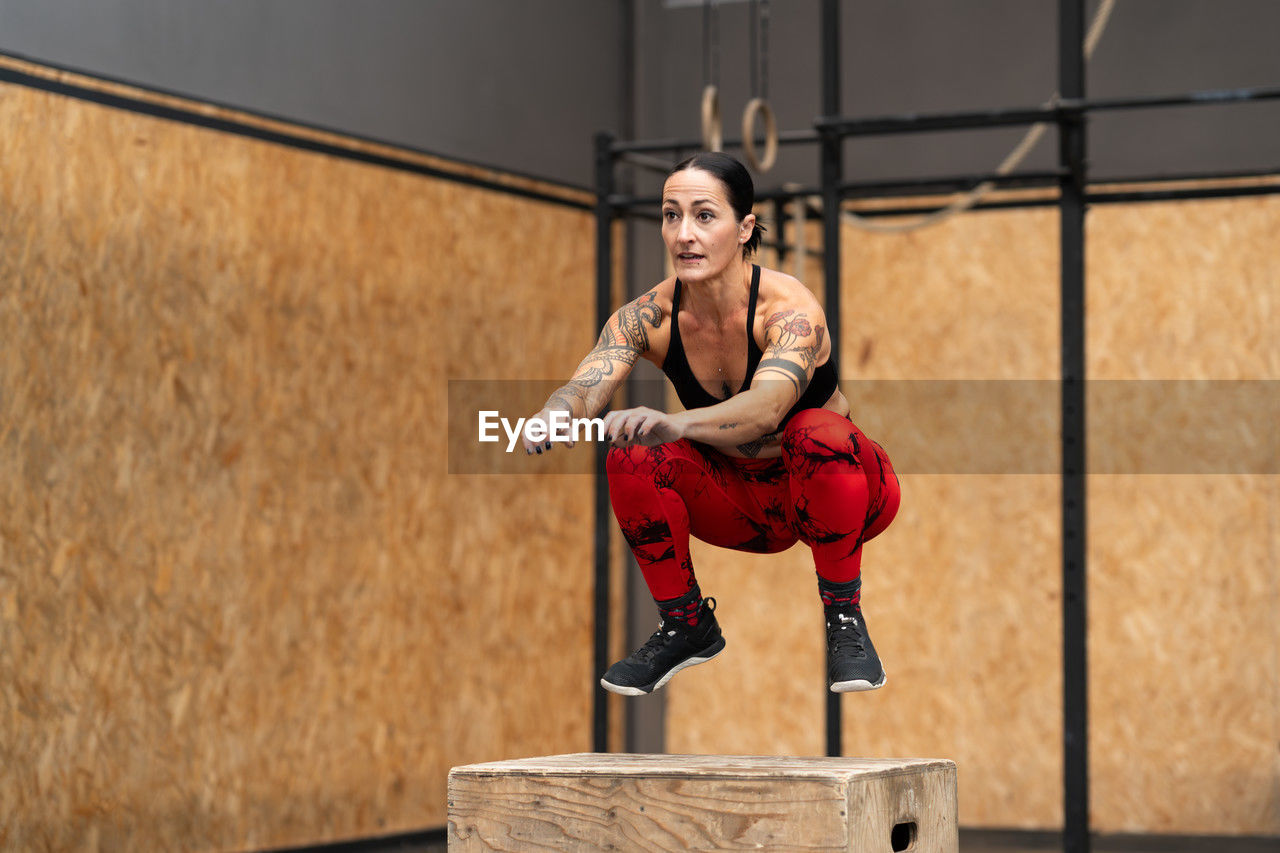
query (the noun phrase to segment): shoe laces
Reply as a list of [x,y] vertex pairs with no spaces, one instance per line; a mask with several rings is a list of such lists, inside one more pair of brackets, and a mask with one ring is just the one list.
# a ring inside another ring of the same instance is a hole
[[670,636],[674,634],[676,629],[667,629],[665,623],[660,623],[660,627],[633,656],[636,660],[648,662],[665,646]]
[[846,622],[841,618],[844,614],[840,611],[836,611],[828,621],[828,640],[831,651],[837,653],[848,650],[858,657],[866,657],[866,651],[859,626],[860,620],[856,616],[851,618]]

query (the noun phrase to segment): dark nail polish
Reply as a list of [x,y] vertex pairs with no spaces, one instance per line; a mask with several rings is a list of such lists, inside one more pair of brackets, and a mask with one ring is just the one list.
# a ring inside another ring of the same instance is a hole
[[548,441],[545,445],[545,449],[549,450],[553,447],[552,446],[551,442]]
[[536,450],[537,454],[541,455],[542,453],[542,448],[540,447],[538,448],[536,448]]

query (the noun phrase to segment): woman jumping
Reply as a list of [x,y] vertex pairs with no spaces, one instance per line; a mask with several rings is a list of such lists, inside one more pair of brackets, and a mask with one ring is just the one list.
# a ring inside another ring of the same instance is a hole
[[[883,686],[886,677],[860,610],[861,546],[887,528],[899,507],[900,487],[885,452],[851,422],[823,312],[812,293],[797,279],[750,263],[763,231],[752,213],[754,190],[749,173],[739,161],[720,153],[701,153],[678,164],[666,178],[662,196],[662,237],[677,274],[615,312],[571,380],[553,394],[537,417],[548,423],[553,411],[588,419],[601,412],[640,357],[659,365],[671,381],[686,411],[670,414],[643,407],[614,411],[604,417],[608,481],[614,512],[660,612],[659,630],[637,651],[608,668],[600,682],[606,689],[624,695],[641,695],[663,687],[679,670],[711,659],[725,647],[712,598],[703,599],[689,554],[690,534],[713,545],[754,553],[779,553],[801,540],[811,548],[826,618],[828,681],[832,692],[871,690]],[[527,453],[550,451],[555,444],[526,439]]]

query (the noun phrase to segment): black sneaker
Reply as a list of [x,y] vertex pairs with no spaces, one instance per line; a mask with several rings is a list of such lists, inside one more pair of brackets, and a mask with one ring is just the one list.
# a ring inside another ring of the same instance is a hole
[[859,605],[851,604],[826,607],[828,677],[830,691],[836,693],[866,691],[882,687],[886,680],[886,675],[869,636]]
[[724,648],[725,641],[714,615],[715,600],[707,597],[700,608],[697,626],[691,626],[677,620],[660,621],[660,627],[642,647],[625,659],[611,665],[600,681],[605,689],[618,694],[632,696],[647,694],[661,688],[678,672],[687,667],[707,662]]

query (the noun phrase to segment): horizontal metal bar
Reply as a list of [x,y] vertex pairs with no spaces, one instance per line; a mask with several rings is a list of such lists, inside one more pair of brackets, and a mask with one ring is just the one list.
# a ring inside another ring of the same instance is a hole
[[[611,150],[615,155],[631,152],[657,152],[661,151],[674,152],[688,150],[702,150],[704,141],[700,138],[677,138],[618,142],[613,145]],[[783,131],[778,134],[778,145],[814,144],[821,138],[818,133],[812,130],[796,130],[794,131]],[[722,146],[726,148],[741,148],[743,143],[742,138],[725,138]],[[758,137],[755,144],[762,146],[765,142],[764,137]]]
[[1099,177],[1092,182],[1092,186],[1099,187],[1116,184],[1145,184],[1198,181],[1246,180],[1251,179],[1272,179],[1280,177],[1280,166],[1265,170],[1227,171],[1177,174],[1150,174],[1138,176],[1116,177]]
[[793,189],[777,189],[764,191],[756,193],[755,198],[756,202],[777,201],[781,202],[793,200],[797,198],[806,198],[812,196],[820,196],[822,191],[820,187],[798,187]]
[[1219,199],[1280,194],[1280,184],[1256,186],[1210,187],[1142,191],[1092,192],[1087,195],[1086,199],[1089,204],[1124,203],[1205,199]]
[[1227,104],[1280,99],[1280,87],[1259,87],[1204,91],[1178,95],[1138,98],[1088,99],[1080,101],[1061,101],[1061,107],[1089,111],[1107,111],[1181,106]]
[[948,130],[974,129],[1016,125],[1029,125],[1045,122],[1056,122],[1063,114],[1061,107],[1036,107],[968,112],[925,114],[912,113],[889,116],[862,118],[821,117],[815,120],[815,126],[821,131],[830,132],[842,137],[904,134]]
[[669,173],[674,164],[668,159],[650,156],[636,152],[625,152],[616,158],[623,163],[647,169],[651,171],[665,175]]
[[[1104,204],[1194,200],[1201,199],[1223,199],[1280,194],[1280,184],[1272,185],[1241,187],[1194,188],[1141,191],[1106,192],[1089,192],[1085,199],[1087,204]],[[1056,194],[1050,197],[977,203],[970,210],[992,210],[1057,206],[1059,201]],[[872,218],[890,216],[924,215],[932,213],[939,209],[941,205],[918,205],[913,206],[861,211],[856,211],[858,216]]]
[[[934,205],[918,205],[890,208],[848,211],[865,218],[876,218],[888,216],[916,216],[932,214],[944,206],[935,203]],[[992,210],[1054,206],[1058,205],[1058,199],[1056,195],[1048,198],[1026,199],[990,202],[979,202],[967,210]]]
[[[1005,175],[961,175],[920,178],[902,178],[846,183],[839,188],[844,196],[863,200],[908,195],[958,192],[987,181],[992,182],[1005,189],[1018,188],[1037,188],[1055,186],[1062,173],[1060,169]],[[1166,192],[1161,190],[1106,191],[1107,186],[1210,181],[1265,179],[1280,177],[1280,166],[1268,170],[1212,172],[1173,174],[1148,174],[1130,177],[1109,177],[1089,183],[1090,199],[1101,201],[1117,197],[1122,192],[1148,197],[1151,193]],[[1207,188],[1170,188],[1167,192],[1180,193],[1176,198],[1215,197],[1267,194],[1275,190],[1269,187],[1211,187]],[[778,188],[757,192],[756,202],[782,201],[819,196],[822,191],[820,187],[804,186],[790,189]],[[662,203],[659,196],[638,197],[618,194],[610,197],[609,203],[614,208],[657,207]],[[929,208],[902,208],[903,213],[925,212]],[[816,217],[822,215],[819,209],[810,207]],[[645,218],[658,218],[656,213]]]
[[[1280,99],[1280,86],[1203,91],[1176,95],[1134,98],[1094,99],[1062,99],[1054,105],[930,114],[911,113],[867,118],[819,117],[813,122],[817,132],[808,130],[786,131],[779,134],[779,145],[814,143],[820,141],[823,132],[833,132],[840,136],[888,135],[948,130],[977,129],[1065,121],[1092,112],[1202,105],[1219,105]],[[612,153],[700,150],[703,144],[701,137],[614,142]],[[742,139],[725,139],[725,147],[741,148]]]
[[865,118],[819,117],[814,126],[821,132],[832,132],[840,136],[892,135],[947,130],[976,129],[1072,120],[1090,112],[1200,105],[1216,105],[1280,99],[1280,86],[1248,89],[1213,90],[1178,95],[1138,98],[1098,99],[1065,99],[1048,106],[927,114],[915,113]]
[[1064,169],[1017,173],[1002,175],[992,173],[984,174],[921,178],[905,178],[858,182],[847,182],[841,185],[840,192],[845,197],[871,197],[906,194],[918,194],[930,192],[951,192],[964,191],[985,183],[991,183],[1004,188],[1017,188],[1055,186],[1066,173]]

